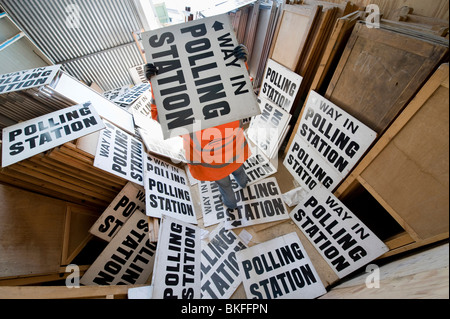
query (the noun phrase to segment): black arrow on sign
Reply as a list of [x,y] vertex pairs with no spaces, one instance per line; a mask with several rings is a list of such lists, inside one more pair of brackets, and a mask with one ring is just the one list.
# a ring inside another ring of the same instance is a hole
[[242,225],[242,222],[240,221],[236,221],[238,220],[235,221],[230,224],[234,227],[237,227]]
[[224,29],[223,24],[223,23],[216,21],[215,22],[212,27],[216,32],[220,30],[223,30]]

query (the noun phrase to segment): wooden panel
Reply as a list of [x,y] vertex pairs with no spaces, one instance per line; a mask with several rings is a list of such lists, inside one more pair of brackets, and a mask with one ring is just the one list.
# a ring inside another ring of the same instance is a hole
[[272,59],[293,71],[295,71],[306,40],[314,19],[319,11],[320,11],[318,6],[306,6],[286,5],[281,15],[272,46],[271,51],[269,55]]
[[8,186],[0,184],[0,234],[0,277],[50,273],[55,273],[59,271],[60,265],[66,205],[63,201],[56,200]]
[[360,21],[355,27],[325,96],[334,103],[370,127],[378,133],[382,133],[410,100],[448,51],[448,46],[427,41],[390,30],[372,28],[368,28]]
[[434,93],[416,114],[374,160],[361,175],[413,230],[420,238],[425,239],[448,231],[449,218],[449,173],[448,169],[449,155],[449,131],[448,127],[449,119],[449,89],[441,86]]

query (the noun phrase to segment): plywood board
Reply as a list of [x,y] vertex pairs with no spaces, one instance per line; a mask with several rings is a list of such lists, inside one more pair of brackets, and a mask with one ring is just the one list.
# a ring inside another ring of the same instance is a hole
[[64,218],[67,206],[64,202],[28,192],[20,189],[0,184],[0,216],[2,221],[0,225],[0,271],[0,277],[5,277],[36,274],[55,273],[59,271],[61,258],[64,227]]
[[410,100],[448,52],[448,46],[382,28],[367,28],[363,22],[358,22],[354,29],[326,93],[325,97],[364,123],[378,133],[383,132]]
[[295,71],[302,52],[303,48],[316,16],[320,11],[318,6],[305,6],[285,5],[283,12],[282,12],[278,26],[274,36],[274,41],[272,44],[270,58],[291,70]]
[[441,85],[430,97],[395,137],[379,154],[361,175],[364,180],[379,194],[416,233],[422,240],[448,231],[449,191],[449,173],[448,169],[449,153],[449,107],[449,89]]

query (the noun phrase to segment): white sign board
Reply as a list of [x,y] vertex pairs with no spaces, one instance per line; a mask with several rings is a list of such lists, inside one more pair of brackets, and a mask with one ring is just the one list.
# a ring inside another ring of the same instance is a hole
[[283,138],[291,117],[291,115],[275,104],[264,98],[260,98],[258,102],[261,110],[261,114],[253,117],[247,132],[248,137],[267,157],[272,158],[276,155]]
[[12,92],[50,84],[50,83],[54,78],[57,73],[60,69],[60,65],[54,65],[50,66],[27,70],[9,73],[0,75],[0,94]]
[[125,105],[129,106],[130,105],[138,99],[141,95],[150,90],[150,84],[148,83],[142,83],[138,85],[136,85],[129,90],[124,94],[116,97],[112,101],[118,104]]
[[164,140],[162,136],[162,132],[161,127],[159,123],[155,121],[150,119],[148,122],[149,124],[146,129],[138,128],[138,132],[142,139],[148,152],[161,155],[170,158],[174,163],[187,162],[185,155],[185,151],[183,145],[183,139],[178,136]]
[[[217,184],[215,182],[205,181],[199,181],[198,185],[202,209],[204,226],[207,227],[218,223],[225,220],[225,207],[219,198],[220,194]],[[243,165],[249,180],[248,185],[255,183],[277,172],[276,168],[263,154],[252,151],[252,154]],[[231,174],[232,187],[234,191],[238,191],[241,189]]]
[[139,65],[131,68],[129,68],[129,72],[132,79],[135,85],[137,85],[143,83],[148,83],[148,81],[146,78],[145,74],[144,65]]
[[142,186],[144,185],[144,173],[143,166],[145,153],[143,144],[141,142],[131,135],[105,120],[104,120],[106,127],[102,132],[98,140],[96,155],[94,161],[94,166],[104,170]]
[[145,168],[146,214],[149,216],[160,218],[164,215],[167,215],[185,222],[190,223],[197,224],[197,219],[188,181],[184,170],[157,158],[147,154]]
[[2,167],[5,167],[60,145],[96,131],[103,129],[105,125],[90,102],[69,107],[26,121],[7,127],[3,129],[2,152]]
[[244,62],[234,57],[232,51],[239,44],[236,39],[230,23],[230,16],[223,15],[200,19],[142,33],[147,62],[152,63],[159,68],[159,73],[151,79],[160,122],[163,128],[164,138],[180,135],[216,126],[259,114],[259,110],[246,67]]
[[117,233],[133,213],[137,210],[143,212],[145,215],[145,191],[143,187],[130,182],[128,182],[106,209],[94,224],[89,231],[92,234],[100,238],[109,242]]
[[226,218],[225,224],[227,229],[242,227],[281,220],[287,219],[290,217],[282,197],[282,195],[275,177],[270,177],[253,184],[249,185],[235,193],[238,202],[235,210],[227,209],[225,214]]
[[287,112],[290,112],[300,86],[302,80],[301,76],[271,59],[268,59],[259,95],[260,98],[265,98],[275,103]]
[[306,104],[299,126],[298,134],[306,140],[312,148],[318,152],[328,164],[344,178],[347,174],[359,160],[376,138],[376,133],[364,124],[329,101],[315,92],[311,91]]
[[294,208],[290,214],[292,219],[323,257],[340,279],[373,260],[389,250],[387,246],[328,190],[318,187],[314,191],[310,192],[300,204]]
[[296,133],[283,163],[286,168],[303,189],[310,191],[321,185],[331,191],[341,182],[342,176],[331,167],[322,156],[299,135]]
[[206,239],[202,240],[201,264],[202,274],[201,285],[202,299],[229,299],[242,281],[240,276],[239,269],[236,259],[236,252],[246,248],[246,244],[231,230],[226,230],[223,223],[222,223],[212,231]]
[[127,221],[124,225],[82,277],[80,283],[84,285],[117,285],[124,284],[128,285],[137,284],[144,284],[152,274],[155,257],[156,247],[155,243],[150,242],[147,218],[143,213],[136,211]]
[[163,215],[161,222],[155,266],[152,281],[153,288],[152,299],[200,299],[201,295],[201,229],[190,224]]
[[264,299],[277,299],[281,298],[304,299],[312,299],[327,293],[313,265],[295,232],[293,232],[237,252],[236,255],[247,298]]

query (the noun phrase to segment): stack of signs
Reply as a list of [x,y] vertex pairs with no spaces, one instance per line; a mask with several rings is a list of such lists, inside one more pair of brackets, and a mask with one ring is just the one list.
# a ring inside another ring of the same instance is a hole
[[222,223],[212,231],[206,239],[202,240],[201,245],[202,249],[201,254],[201,269],[202,273],[201,282],[201,295],[202,299],[229,299],[242,281],[240,276],[239,267],[236,260],[236,252],[241,250],[247,248],[246,244],[231,230],[226,230],[223,223]]
[[144,185],[144,172],[143,168],[144,158],[144,147],[142,143],[131,135],[105,120],[104,121],[106,128],[101,133],[99,137],[94,162],[94,166],[130,181],[142,186]]
[[129,181],[114,199],[99,218],[94,224],[89,231],[92,234],[109,242],[117,233],[125,223],[136,210],[145,213],[145,191],[143,187],[130,182]]
[[236,255],[240,270],[246,294],[248,298],[266,299],[290,298],[312,299],[327,293],[313,265],[295,232],[288,234],[251,247],[237,252]]
[[306,191],[307,195],[289,215],[340,278],[345,276],[386,252],[388,248],[351,212],[332,194],[332,190],[338,185],[360,159],[375,139],[376,133],[359,121],[322,97],[315,92],[311,91],[300,121],[299,127],[283,164]]
[[289,113],[294,102],[302,80],[302,77],[294,72],[271,59],[268,59],[259,96],[261,98],[267,99],[273,102],[284,110]]
[[150,242],[147,218],[142,212],[136,211],[127,221],[81,278],[80,283],[84,285],[100,285],[143,284],[147,282],[152,273],[155,257],[156,245]]
[[142,83],[140,84],[135,86],[129,90],[124,94],[116,97],[112,101],[121,107],[127,110],[141,95],[150,90],[150,84],[148,83]]
[[[199,188],[203,217],[203,222],[205,227],[213,225],[225,220],[225,207],[219,198],[220,195],[218,187],[215,182],[205,181],[199,181]],[[248,184],[249,185],[253,184],[277,172],[277,168],[262,154],[258,153],[252,148],[252,154],[243,165],[246,173],[249,179]],[[241,189],[235,180],[233,176],[231,176],[232,186],[235,192]]]
[[283,163],[304,189],[311,191],[318,185],[322,184],[328,190],[332,191],[350,171],[359,160],[376,138],[376,133],[368,127],[315,92],[310,92],[299,126],[289,150]]
[[146,215],[159,218],[163,215],[167,215],[177,219],[188,223],[197,224],[197,220],[190,189],[184,169],[175,166],[148,154],[146,158],[145,173],[146,207]]
[[157,299],[200,299],[201,295],[201,229],[192,225],[166,216],[162,216],[155,265],[153,273],[152,283],[153,289],[152,298]]
[[289,215],[282,197],[276,178],[272,177],[261,180],[262,181],[249,185],[235,193],[238,202],[236,210],[228,209],[227,208],[225,225],[226,229],[229,229],[248,226],[276,221],[289,219]]
[[238,44],[231,26],[229,16],[225,14],[145,32],[142,35],[147,62],[152,63],[159,69],[159,73],[151,79],[160,121],[165,138],[186,134],[238,120],[259,114],[259,110],[247,70],[243,61],[236,59],[232,52]]
[[387,246],[367,227],[333,195],[329,191],[322,187],[317,187],[306,196],[304,200],[292,211],[290,215],[293,220],[322,256],[339,277],[342,278],[373,260],[389,250]]
[[7,127],[3,129],[2,154],[2,167],[5,167],[55,147],[83,136],[97,131],[103,129],[105,125],[97,113],[92,103],[87,102],[83,104],[70,107],[29,120]]
[[269,158],[273,158],[276,154],[287,132],[289,122],[291,118],[291,115],[280,107],[272,102],[264,98],[258,98],[261,114],[253,117],[250,124],[247,134],[248,138]]

